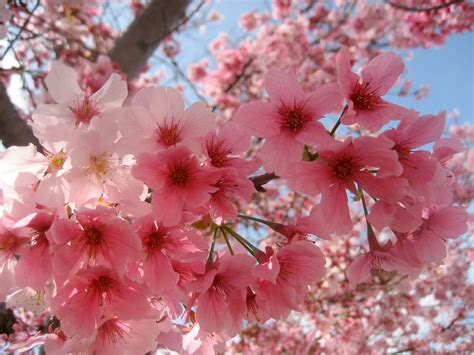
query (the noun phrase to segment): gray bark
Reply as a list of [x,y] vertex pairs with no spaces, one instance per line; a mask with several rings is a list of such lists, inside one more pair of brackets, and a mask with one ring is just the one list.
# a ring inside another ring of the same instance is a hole
[[179,27],[182,20],[185,19],[185,11],[191,0],[154,0],[149,3],[146,9],[137,16],[122,36],[116,42],[109,54],[112,61],[118,65],[122,72],[127,73],[127,79],[131,80],[138,76],[145,66],[149,58],[163,39]]
[[33,134],[31,128],[16,109],[10,100],[6,88],[0,80],[0,138],[4,146],[6,147],[14,145],[22,146],[31,143],[35,144],[38,147],[40,147],[39,142]]

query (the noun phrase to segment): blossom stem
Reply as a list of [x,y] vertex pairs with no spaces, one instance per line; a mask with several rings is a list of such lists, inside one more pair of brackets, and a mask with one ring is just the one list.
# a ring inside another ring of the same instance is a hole
[[375,250],[379,250],[382,249],[378,241],[372,226],[371,225],[368,220],[368,210],[364,195],[364,191],[362,189],[360,185],[358,188],[359,194],[360,194],[364,212],[367,228],[367,237],[369,245],[371,251]]
[[330,135],[333,136],[334,136],[336,131],[340,125],[341,123],[341,119],[344,114],[347,110],[348,108],[347,104],[346,104],[341,113],[336,123],[333,127],[331,131],[330,130]]
[[231,255],[235,255],[234,254],[233,250],[229,241],[225,230],[223,229],[221,229],[222,234],[224,238],[228,248]]
[[217,237],[217,234],[219,230],[219,228],[215,228],[213,235],[213,240],[210,248],[209,255],[207,261],[208,264],[212,264],[213,262],[213,257],[215,246],[216,241]]
[[238,213],[238,217],[244,219],[251,220],[265,225],[275,230],[278,228],[279,224],[274,222],[269,221],[262,219],[256,217],[239,214]]
[[223,225],[222,228],[234,237],[248,252],[258,260],[257,257],[256,253],[260,252],[263,253],[244,238],[241,236],[236,232],[227,226]]

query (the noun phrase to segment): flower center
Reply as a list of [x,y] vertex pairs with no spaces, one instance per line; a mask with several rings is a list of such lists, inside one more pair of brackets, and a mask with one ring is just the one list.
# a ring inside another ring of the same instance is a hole
[[51,172],[55,172],[59,170],[63,167],[66,157],[65,153],[61,150],[59,153],[51,155],[48,156],[49,165],[48,166],[47,171],[51,173]]
[[98,230],[96,228],[92,228],[87,230],[86,229],[85,234],[86,238],[89,245],[95,246],[100,244],[102,240],[102,233]]
[[79,99],[75,99],[74,105],[69,107],[72,112],[74,113],[77,125],[81,123],[89,124],[92,119],[96,116],[100,115],[100,111],[94,102],[89,98],[87,97],[81,100]]
[[226,166],[227,164],[232,158],[227,157],[231,153],[231,149],[226,149],[222,146],[223,142],[213,138],[212,136],[212,140],[206,142],[206,147],[208,155],[211,161],[211,164],[215,167],[221,168]]
[[146,239],[144,240],[144,244],[147,250],[148,254],[149,255],[153,254],[154,251],[158,251],[164,248],[167,244],[167,240],[166,236],[168,235],[166,228],[160,227],[148,235]]
[[92,280],[90,286],[91,289],[97,297],[100,305],[102,306],[104,297],[110,299],[113,294],[117,292],[117,281],[111,277],[107,275],[101,275],[96,279]]
[[190,176],[189,172],[187,168],[181,165],[177,165],[170,170],[169,177],[170,179],[172,184],[179,187],[183,187],[188,183]]
[[364,85],[357,84],[352,93],[350,98],[356,108],[360,110],[368,110],[372,109],[376,107],[380,100],[379,96],[376,96],[374,93],[368,92],[368,82]]
[[99,156],[91,156],[89,162],[88,173],[96,175],[97,179],[102,181],[107,173],[109,167],[109,163],[106,154],[103,154]]
[[346,159],[339,159],[333,167],[333,171],[335,176],[340,179],[343,180],[347,180],[352,177],[353,171],[353,164],[350,160]]
[[180,136],[182,129],[179,124],[179,120],[175,123],[173,117],[168,125],[166,118],[163,126],[158,126],[157,130],[158,138],[158,142],[162,144],[162,145],[166,147],[170,147],[176,144],[182,140]]
[[402,145],[403,144],[398,143],[391,149],[394,149],[397,153],[400,161],[406,160],[409,156],[411,153],[411,149]]
[[304,111],[304,103],[299,105],[298,106],[295,102],[293,106],[294,107],[290,107],[285,104],[283,104],[279,107],[278,112],[282,119],[281,124],[281,128],[286,129],[294,133],[297,133],[303,129],[305,124],[310,118]]

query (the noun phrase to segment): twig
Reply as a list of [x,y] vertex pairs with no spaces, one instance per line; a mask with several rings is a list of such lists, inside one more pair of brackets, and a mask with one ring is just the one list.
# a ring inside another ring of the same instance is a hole
[[275,179],[279,178],[276,174],[272,173],[267,173],[260,175],[248,178],[251,180],[254,185],[255,189],[260,192],[264,192],[266,191],[263,187],[265,184]]
[[33,14],[39,6],[40,5],[40,1],[38,0],[32,10],[30,11],[28,16],[23,24],[20,28],[14,39],[11,41],[0,58],[0,60],[3,60],[8,52],[12,49],[15,43],[20,37],[22,33],[23,32],[30,21],[33,15]]
[[385,4],[386,3],[392,7],[397,9],[400,10],[412,12],[423,12],[436,11],[450,6],[457,3],[461,3],[465,1],[463,0],[452,0],[446,3],[430,7],[413,7],[394,2],[389,0],[385,0]]

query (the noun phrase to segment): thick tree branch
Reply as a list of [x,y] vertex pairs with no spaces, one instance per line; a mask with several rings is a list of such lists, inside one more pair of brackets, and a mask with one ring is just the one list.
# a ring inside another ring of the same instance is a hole
[[122,36],[116,42],[109,54],[111,60],[119,66],[122,72],[127,73],[127,79],[131,80],[138,76],[145,66],[149,58],[163,39],[179,27],[185,17],[185,11],[191,0],[175,0],[171,1],[163,0],[154,0],[149,3],[146,9],[137,16]]
[[39,147],[40,147],[38,140],[34,136],[30,127],[24,119],[23,119],[10,100],[5,85],[0,81],[0,138],[4,146],[6,147],[14,145],[29,145],[27,144],[32,143]]

